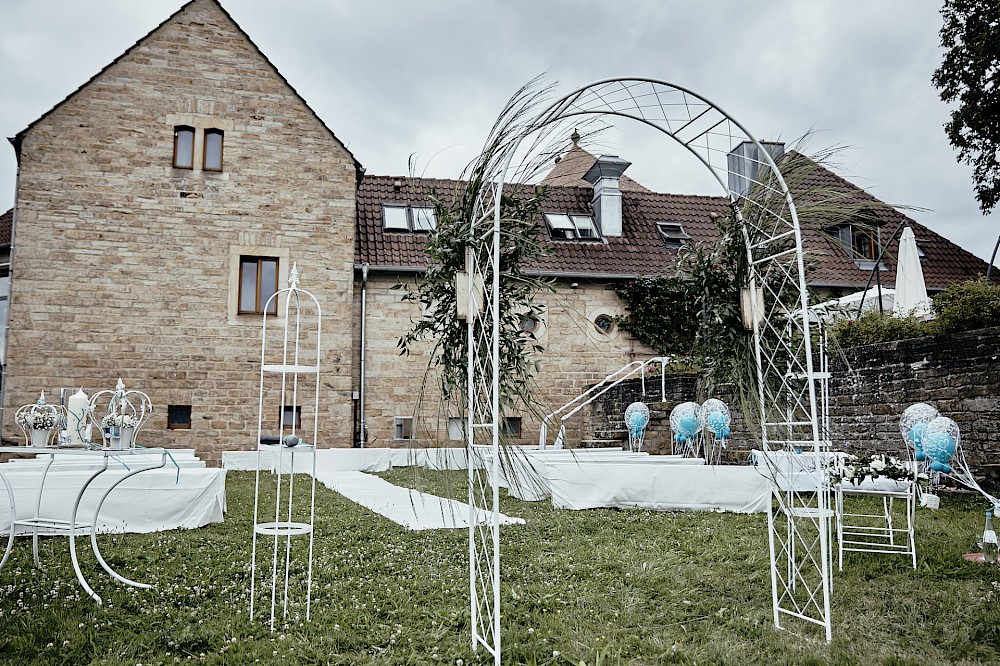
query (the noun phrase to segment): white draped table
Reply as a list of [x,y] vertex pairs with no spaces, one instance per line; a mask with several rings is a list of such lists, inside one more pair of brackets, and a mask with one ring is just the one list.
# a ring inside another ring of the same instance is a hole
[[7,502],[0,494],[0,527],[9,537],[0,566],[1,570],[8,559],[17,535],[32,534],[35,565],[39,565],[38,536],[46,534],[69,535],[71,560],[78,580],[87,593],[100,605],[101,599],[88,584],[79,565],[76,549],[76,536],[89,535],[92,548],[101,567],[117,580],[133,586],[147,588],[151,586],[124,578],[110,567],[101,554],[97,540],[97,533],[108,531],[146,532],[181,527],[198,527],[211,522],[222,522],[225,508],[225,470],[200,468],[197,464],[165,468],[169,455],[166,449],[91,450],[24,447],[0,447],[0,453],[37,455],[36,459],[21,460],[0,465],[0,481],[3,485]]
[[642,508],[654,510],[728,511],[739,513],[766,512],[770,498],[769,481],[752,466],[738,466],[623,463],[601,461],[588,464],[568,462],[548,463],[547,479],[554,507],[575,510],[595,508]]

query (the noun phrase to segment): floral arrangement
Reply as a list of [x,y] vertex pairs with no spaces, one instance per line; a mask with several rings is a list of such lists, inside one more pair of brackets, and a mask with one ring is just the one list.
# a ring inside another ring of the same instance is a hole
[[[882,454],[876,453],[863,456],[858,456],[850,454],[841,454],[837,456],[837,461],[831,465],[831,480],[834,484],[848,481],[858,486],[867,478],[875,479],[882,477],[894,480],[910,480],[914,479],[913,470],[898,458]],[[920,472],[916,477],[917,482],[924,483],[928,482],[928,475]]]
[[28,410],[18,416],[18,424],[23,427],[38,430],[48,430],[53,428],[56,423],[56,418],[54,413],[47,411],[38,411]]
[[101,424],[103,429],[112,428],[125,428],[136,427],[138,424],[138,419],[134,415],[109,413],[102,418]]

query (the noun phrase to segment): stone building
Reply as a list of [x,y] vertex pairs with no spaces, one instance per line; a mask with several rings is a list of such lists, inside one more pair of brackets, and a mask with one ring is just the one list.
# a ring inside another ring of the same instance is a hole
[[[13,437],[12,411],[44,391],[83,386],[89,391],[113,387],[118,377],[151,395],[157,412],[144,434],[144,444],[196,448],[202,457],[217,463],[221,450],[253,448],[256,436],[261,310],[271,292],[284,286],[293,263],[324,309],[319,441],[322,446],[440,444],[460,436],[457,407],[441,404],[423,354],[400,357],[397,342],[419,313],[391,287],[416,280],[427,265],[422,246],[434,224],[429,195],[456,187],[456,181],[364,175],[359,163],[215,0],[192,0],[73,93],[11,139],[20,165],[14,214],[0,219],[14,239],[4,397],[3,435]],[[614,326],[613,317],[625,312],[613,288],[638,276],[671,273],[682,244],[712,241],[718,234],[711,215],[728,210],[724,198],[654,193],[625,176],[597,187],[585,177],[598,158],[575,146],[548,174],[549,195],[537,224],[553,251],[530,270],[554,281],[555,291],[541,294],[546,313],[534,336],[544,345],[535,404],[508,415],[507,428],[527,442],[537,438],[538,418],[626,363],[654,353]],[[811,286],[829,293],[863,288],[880,245],[888,245],[881,282],[894,282],[894,244],[883,240],[904,216],[822,168],[815,176],[878,208],[876,231],[843,223],[833,230],[816,223],[804,240],[821,258]],[[934,290],[985,271],[985,263],[910,219],[924,253],[928,287]],[[269,431],[282,419],[305,419],[309,414],[280,414],[277,406],[267,417]],[[622,171],[625,161],[602,157]]]
[[148,429],[146,444],[196,447],[203,456],[218,461],[221,449],[253,447],[256,434],[261,309],[274,289],[284,287],[292,264],[297,263],[303,282],[325,305],[321,417],[323,439],[346,443],[351,441],[353,241],[359,163],[216,1],[193,0],[12,139],[19,165],[6,386],[4,399],[5,435],[13,436],[12,411],[45,390],[49,395],[60,387],[113,388],[118,378],[152,396],[157,411]]

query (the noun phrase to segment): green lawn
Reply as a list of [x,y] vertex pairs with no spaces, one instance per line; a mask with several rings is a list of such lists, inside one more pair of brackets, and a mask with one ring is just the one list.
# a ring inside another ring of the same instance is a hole
[[[579,512],[555,511],[546,503],[527,504],[504,498],[503,512],[527,519],[527,525],[502,527],[503,577],[503,632],[505,663],[550,664],[875,664],[1000,664],[1000,570],[962,562],[981,526],[982,500],[944,497],[940,512],[918,512],[919,570],[913,571],[904,557],[853,554],[835,579],[833,645],[773,629],[765,516],[603,510]],[[79,589],[70,565],[65,537],[42,541],[43,571],[32,568],[30,539],[18,538],[11,560],[0,574],[0,662],[12,664],[234,664],[477,663],[482,655],[471,652],[468,625],[467,531],[410,532],[319,486],[312,622],[305,623],[302,586],[292,585],[292,614],[287,624],[271,635],[262,618],[248,619],[253,473],[229,473],[227,522],[197,530],[144,535],[109,535],[101,538],[103,554],[125,575],[158,584],[152,591],[118,585],[100,570],[86,543],[81,544],[82,565],[106,604],[101,609]],[[393,482],[464,498],[464,473],[397,470],[383,476]]]

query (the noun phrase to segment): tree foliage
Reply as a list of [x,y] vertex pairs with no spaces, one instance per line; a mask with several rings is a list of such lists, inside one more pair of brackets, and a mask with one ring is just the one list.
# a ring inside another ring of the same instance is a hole
[[721,382],[731,378],[733,365],[742,357],[735,351],[746,343],[747,335],[742,326],[740,310],[740,290],[746,282],[746,252],[742,234],[734,216],[715,218],[722,237],[712,245],[697,244],[686,246],[678,252],[678,274],[671,277],[650,277],[634,280],[617,289],[617,293],[627,305],[628,315],[619,319],[621,328],[660,353],[689,357],[707,369],[710,375]]
[[958,151],[958,160],[972,166],[976,196],[983,214],[988,214],[1000,200],[1000,94],[1000,4],[995,0],[946,0],[942,12],[944,22],[940,34],[945,54],[941,66],[934,72],[932,80],[943,101],[958,104],[945,128],[949,141]]

